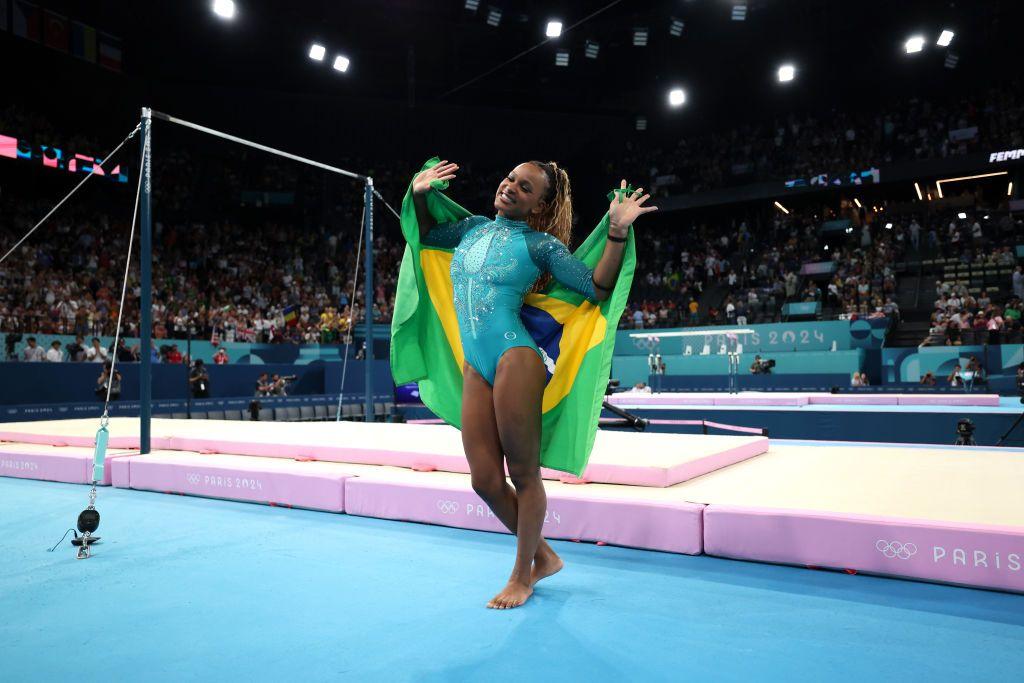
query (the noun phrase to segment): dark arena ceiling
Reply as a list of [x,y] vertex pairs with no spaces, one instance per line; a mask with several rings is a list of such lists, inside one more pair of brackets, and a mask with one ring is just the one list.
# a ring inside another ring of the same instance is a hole
[[[407,142],[443,123],[476,140],[493,133],[546,143],[573,133],[588,150],[613,135],[633,135],[636,116],[648,118],[647,136],[653,140],[699,134],[788,112],[827,112],[836,107],[878,109],[895,98],[954,96],[1017,79],[1023,2],[1016,0],[573,0],[481,0],[473,12],[464,0],[316,0],[280,2],[235,0],[236,14],[230,22],[213,15],[211,0],[139,2],[41,0],[39,5],[122,38],[123,74],[114,75],[34,43],[0,32],[4,62],[32,65],[13,74],[12,99],[33,99],[63,116],[91,114],[122,129],[143,103],[281,144],[290,143],[290,131],[318,131],[325,145],[331,141],[322,130],[331,124],[347,132],[346,150],[370,137],[393,148],[386,151],[421,158],[423,151]],[[902,47],[909,36],[920,33],[927,39],[924,52],[908,56]],[[569,31],[545,44],[545,24],[558,18]],[[774,75],[783,62],[796,65],[796,80],[781,85]],[[666,104],[672,86],[686,89],[687,104],[675,110]],[[347,73],[336,72],[329,64],[338,53],[352,60]],[[955,37],[948,49],[934,46],[941,29],[954,30]],[[307,56],[313,42],[326,46],[326,59],[318,64]],[[648,28],[647,46],[634,46],[634,29]],[[569,51],[569,66],[554,64],[558,49]],[[596,60],[585,56],[587,40],[599,44]],[[426,141],[425,148],[448,147],[447,138]],[[683,22],[681,36],[669,34],[673,18]],[[502,11],[497,27],[487,24],[493,8]],[[732,20],[736,6],[746,7],[744,21]],[[947,54],[958,56],[956,68],[944,68]],[[580,151],[562,146],[550,154],[572,155]],[[451,141],[456,151],[471,149],[470,142]],[[79,107],[70,110],[60,105],[71,98]]]

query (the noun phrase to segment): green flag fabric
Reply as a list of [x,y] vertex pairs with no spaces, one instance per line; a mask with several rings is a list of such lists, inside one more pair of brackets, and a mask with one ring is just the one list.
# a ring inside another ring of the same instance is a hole
[[[555,363],[545,388],[542,409],[541,466],[581,476],[592,450],[609,376],[617,325],[626,304],[635,268],[635,245],[633,231],[630,225],[620,273],[610,298],[596,304],[552,279],[544,291],[526,295],[520,318],[533,339]],[[417,381],[422,402],[446,423],[461,429],[462,373],[464,358],[455,310],[450,269],[453,250],[421,244],[411,182],[402,204],[401,227],[407,243],[400,270],[392,325],[390,356],[392,374],[397,385]],[[459,220],[472,214],[439,191],[448,185],[435,181],[435,191],[425,194],[429,211],[439,224]],[[607,214],[573,254],[592,269],[598,264],[605,246],[609,223]],[[436,156],[424,164],[424,170],[440,162]]]

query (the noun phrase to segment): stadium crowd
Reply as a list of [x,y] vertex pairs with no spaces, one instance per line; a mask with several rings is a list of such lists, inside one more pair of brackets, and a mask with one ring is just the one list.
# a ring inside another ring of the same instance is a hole
[[606,170],[613,174],[625,167],[630,177],[643,178],[643,184],[661,196],[701,192],[717,188],[769,180],[808,179],[824,174],[831,178],[907,160],[938,159],[992,149],[1014,149],[1024,147],[1024,89],[1019,82],[974,95],[966,95],[946,101],[911,98],[890,104],[885,110],[834,110],[825,115],[793,114],[767,122],[751,122],[723,132],[680,138],[673,147],[658,147],[640,141],[640,136],[627,140],[621,153],[606,163]]
[[[194,338],[229,341],[326,343],[340,341],[349,330],[354,301],[359,322],[367,298],[362,288],[360,243],[361,194],[329,190],[320,172],[228,145],[190,154],[185,146],[168,144],[154,170],[154,336],[158,339]],[[898,316],[896,268],[909,252],[1012,261],[1008,240],[1020,222],[948,219],[947,215],[868,216],[850,209],[827,218],[853,217],[848,230],[837,240],[819,232],[824,216],[800,211],[694,221],[688,226],[656,227],[636,233],[638,261],[631,298],[619,326],[639,328],[779,321],[784,302],[820,302],[826,314],[854,317]],[[752,125],[683,141],[672,151],[627,147],[624,165],[661,194],[695,191],[766,178],[802,176],[914,158],[934,158],[971,152],[993,139],[1022,147],[1019,90],[1005,89],[949,103],[908,100],[875,114],[846,113],[822,118],[793,116],[772,125]],[[105,191],[119,194],[120,213],[97,197],[69,204],[0,266],[0,331],[77,334],[87,338],[114,334],[128,233],[131,182]],[[378,220],[374,251],[375,290],[369,298],[374,322],[390,322],[404,244],[393,219]],[[965,335],[949,330],[1005,325],[1016,309],[1012,303],[976,300],[952,289],[933,323],[950,344]],[[60,135],[45,118],[12,106],[0,111],[0,131],[18,131],[38,143],[93,150],[102,149],[96,138]],[[0,195],[4,226],[0,246],[6,251],[51,205],[52,197],[29,199]],[[373,174],[377,188],[394,206],[403,194],[409,174],[407,164],[351,159],[348,166]],[[460,197],[468,206],[487,206],[500,170],[462,165]],[[139,285],[137,268],[133,266],[123,313],[124,335],[137,335]],[[834,265],[827,280],[800,275],[803,264],[830,261]],[[965,310],[951,310],[947,300],[952,293]],[[621,175],[624,162],[619,159],[607,172]]]

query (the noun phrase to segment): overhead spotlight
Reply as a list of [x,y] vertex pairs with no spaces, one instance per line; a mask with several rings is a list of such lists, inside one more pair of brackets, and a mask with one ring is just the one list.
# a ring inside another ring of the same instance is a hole
[[670,106],[677,107],[683,105],[686,100],[686,94],[684,90],[679,88],[670,90],[668,98]]
[[310,47],[309,54],[310,58],[316,61],[323,61],[327,49],[323,46],[318,44],[314,44]]
[[465,0],[465,9],[471,12],[476,12],[479,7],[479,0]]
[[921,189],[919,183],[915,181],[914,185],[918,199],[919,201],[923,200],[923,197]]
[[233,0],[214,0],[212,7],[213,12],[217,15],[225,19],[234,19],[236,8]]
[[556,51],[555,62],[556,66],[568,67],[569,63],[569,50],[560,49]]
[[829,250],[829,245],[827,244],[825,245],[824,246],[824,250],[827,251]]
[[920,35],[916,35],[907,39],[904,45],[905,51],[908,54],[916,53],[922,51],[925,43],[924,37]]
[[791,212],[783,206],[780,202],[776,200],[774,204],[779,210],[788,215]]
[[587,40],[585,44],[585,54],[586,58],[595,59],[598,57],[600,47],[598,43],[590,40]]
[[645,27],[636,27],[633,31],[633,45],[642,47],[647,45],[648,39],[648,29]]
[[498,8],[492,6],[489,9],[487,18],[486,23],[493,27],[497,27],[500,23],[502,16],[502,11]]
[[674,17],[670,19],[670,27],[669,32],[671,36],[677,37],[681,36],[683,32],[684,26],[684,22],[681,20]]
[[790,64],[784,64],[778,68],[777,76],[779,82],[789,82],[793,80],[795,76],[795,67]]
[[858,198],[854,198],[854,202],[855,204],[858,208],[862,208],[862,205]]
[[342,72],[346,72],[349,67],[350,61],[346,56],[337,55],[333,63],[333,68],[338,71]]
[[957,218],[963,220],[967,218],[967,214],[964,212],[960,212],[957,214]]
[[642,116],[638,116],[635,121],[635,127],[637,131],[645,131],[647,128],[647,121],[646,117]]
[[1011,180],[1008,185],[1007,194],[1008,197],[1012,197],[1013,187],[1013,183]]
[[550,38],[555,38],[560,36],[562,31],[562,22],[558,21],[548,21],[546,29],[546,36]]
[[952,53],[948,53],[945,58],[944,66],[948,69],[953,69],[957,66],[959,59],[958,55]]
[[887,230],[891,230],[893,227],[893,223],[889,222],[888,221],[885,225],[885,227]]
[[747,12],[747,7],[745,3],[737,3],[732,6],[732,10],[731,17],[733,21],[745,21]]
[[954,36],[954,32],[947,29],[942,31],[936,42],[938,46],[946,47],[949,46]]

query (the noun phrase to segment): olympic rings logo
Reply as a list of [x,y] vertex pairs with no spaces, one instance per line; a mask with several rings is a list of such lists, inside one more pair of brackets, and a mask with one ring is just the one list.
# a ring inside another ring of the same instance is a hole
[[187,479],[188,483],[194,485],[199,484],[201,479],[200,475],[193,473],[187,473]]
[[917,546],[913,543],[904,543],[893,541],[878,540],[875,545],[876,549],[888,558],[898,558],[904,560],[908,559],[917,553]]
[[440,511],[445,514],[454,514],[459,510],[460,506],[457,501],[447,500],[437,500],[437,506]]

